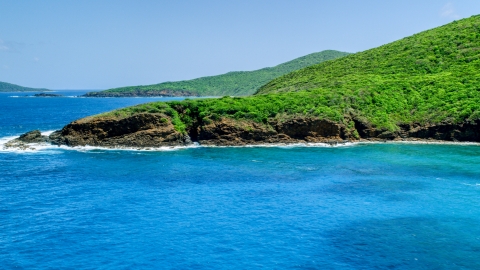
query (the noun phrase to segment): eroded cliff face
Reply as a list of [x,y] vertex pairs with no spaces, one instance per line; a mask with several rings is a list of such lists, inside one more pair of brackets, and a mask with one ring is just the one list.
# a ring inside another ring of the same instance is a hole
[[402,134],[401,132],[399,135],[400,137],[409,138],[407,137],[430,139],[452,141],[463,141],[480,142],[480,121],[476,121],[474,122],[468,122],[457,124],[447,123],[443,123],[435,125],[427,125],[423,126],[419,124],[407,125],[401,126],[402,130],[405,130],[406,132]]
[[317,142],[335,142],[351,138],[345,135],[345,129],[342,125],[330,121],[310,118],[295,118],[283,122],[275,121],[266,124],[262,124],[249,121],[240,121],[226,118],[214,122],[189,129],[188,134],[182,134],[175,129],[168,116],[161,114],[152,114],[144,113],[120,119],[106,117],[102,118],[86,118],[72,122],[59,131],[54,132],[49,137],[52,143],[60,145],[77,146],[132,147],[150,147],[187,145],[196,142],[206,145],[217,145],[228,146],[254,144],[280,143]]
[[198,136],[194,137],[200,144],[211,145],[241,145],[254,144],[277,143],[319,142],[325,142],[342,141],[346,139],[343,125],[326,120],[322,120],[310,118],[296,118],[281,122],[271,122],[267,125],[246,121],[238,121],[230,119],[225,119],[202,126],[198,128]]
[[366,123],[358,120],[354,120],[356,129],[362,139],[373,140],[428,140],[449,141],[472,142],[480,142],[480,121],[475,121],[459,123],[454,123],[446,122],[435,124],[422,124],[418,123],[406,124],[400,124],[398,131],[393,132],[382,129],[377,129]]
[[162,114],[138,114],[132,116],[120,119],[111,118],[107,117],[103,118],[87,118],[78,120],[71,123],[66,126],[61,130],[53,133],[49,137],[54,144],[73,146],[86,146],[84,145],[114,147],[120,146],[137,147],[149,147],[172,146],[188,144],[188,138],[176,130],[168,117]]
[[86,146],[84,145],[111,147],[151,147],[187,145],[196,142],[205,145],[233,146],[238,145],[253,145],[275,143],[340,143],[348,141],[357,141],[368,140],[372,141],[425,140],[464,141],[480,142],[480,121],[456,124],[444,123],[433,125],[408,124],[400,125],[400,130],[393,132],[382,129],[378,129],[365,122],[355,119],[350,120],[355,124],[347,126],[328,120],[305,117],[300,117],[284,120],[277,120],[273,119],[267,124],[243,120],[237,120],[225,118],[206,124],[204,123],[187,129],[187,134],[183,134],[175,129],[169,117],[163,114],[156,114],[142,113],[121,119],[117,119],[109,117],[80,119],[69,124],[62,129],[50,135],[50,141],[55,144],[73,146]]
[[480,142],[480,121],[466,122],[457,124],[449,123],[422,125],[417,123],[400,125],[398,131],[391,131],[375,128],[367,122],[356,119],[348,119],[349,127],[329,120],[306,117],[298,117],[282,121],[273,119],[266,124],[243,120],[237,120],[226,118],[208,123],[197,124],[188,128],[186,134],[177,131],[172,123],[171,118],[163,114],[142,113],[123,118],[105,117],[89,117],[75,121],[67,125],[61,130],[52,133],[49,137],[41,136],[39,131],[29,132],[10,142],[8,147],[21,146],[28,147],[28,143],[41,142],[72,146],[135,147],[152,147],[189,145],[195,142],[205,145],[219,145],[223,146],[252,145],[278,143],[328,143],[333,144],[351,141],[406,141],[425,140],[475,142]]

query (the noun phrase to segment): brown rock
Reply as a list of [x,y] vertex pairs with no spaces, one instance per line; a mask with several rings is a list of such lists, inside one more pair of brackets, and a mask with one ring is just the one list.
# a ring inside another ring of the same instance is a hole
[[110,118],[87,118],[78,120],[71,123],[64,127],[61,131],[52,133],[50,138],[54,144],[64,144],[70,146],[82,146],[89,145],[94,146],[117,147],[148,147],[171,146],[183,145],[189,142],[182,133],[176,131],[168,116],[161,114],[151,114],[143,113],[120,119]]
[[48,141],[48,139],[46,136],[42,136],[40,131],[38,130],[35,130],[28,132],[19,136],[18,140],[25,143],[39,143]]
[[[376,128],[365,120],[351,119],[348,129],[342,124],[328,120],[309,117],[298,117],[285,120],[271,119],[269,123],[258,123],[251,121],[225,118],[205,124],[196,122],[193,126],[189,127],[188,134],[183,134],[175,130],[170,118],[163,114],[155,114],[143,113],[120,119],[110,117],[81,119],[73,122],[66,126],[60,131],[55,132],[50,135],[50,139],[53,143],[74,146],[82,146],[87,145],[113,147],[153,147],[187,145],[192,143],[191,139],[205,145],[219,145],[226,146],[253,145],[275,143],[301,143],[306,142],[336,144],[351,140],[356,141],[359,135],[360,140],[376,141],[435,140],[460,141],[480,141],[480,122],[467,122],[458,124],[444,123],[433,125],[421,125],[417,123],[399,125],[399,130],[391,131]],[[35,139],[40,132],[36,133],[31,135]]]
[[242,121],[230,119],[224,119],[199,127],[198,134],[198,140],[201,144],[212,145],[237,145],[275,143],[323,142],[332,142],[343,141],[345,139],[344,126],[327,120],[322,120],[311,118],[296,118],[281,122],[274,122],[267,125],[244,120]]

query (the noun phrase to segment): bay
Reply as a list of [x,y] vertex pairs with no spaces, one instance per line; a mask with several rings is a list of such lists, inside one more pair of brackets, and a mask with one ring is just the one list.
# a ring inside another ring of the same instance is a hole
[[[354,269],[479,269],[480,263],[477,258],[480,251],[480,146],[467,144],[447,145],[385,143],[381,144],[357,144],[335,147],[278,146],[274,147],[197,147],[156,151],[48,148],[30,152],[0,151],[0,268],[142,269],[243,269],[247,268]],[[0,93],[0,138],[16,136],[32,129],[51,131],[79,118],[126,106],[162,99],[154,98],[74,98],[87,91],[60,91],[66,98],[26,98],[17,93]]]

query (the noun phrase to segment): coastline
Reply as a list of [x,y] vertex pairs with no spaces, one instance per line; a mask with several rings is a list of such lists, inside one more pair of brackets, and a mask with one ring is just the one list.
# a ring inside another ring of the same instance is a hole
[[88,117],[71,122],[60,130],[47,133],[36,130],[25,133],[16,138],[4,143],[3,148],[16,148],[27,150],[34,148],[29,143],[44,143],[54,145],[70,147],[98,147],[112,149],[145,149],[182,148],[194,146],[233,147],[245,147],[306,146],[339,146],[355,144],[378,143],[456,144],[460,143],[472,145],[480,144],[480,123],[476,122],[429,124],[431,125],[407,124],[399,125],[400,130],[394,131],[376,128],[367,123],[354,119],[348,121],[353,124],[347,125],[329,120],[307,117],[298,117],[287,119],[270,119],[268,123],[262,123],[224,118],[209,122],[195,122],[178,127],[178,116],[170,115],[163,113],[138,113],[132,115],[122,116],[107,114]]
[[[77,146],[58,145],[46,142],[40,143],[26,143],[27,148],[11,147],[6,147],[6,144],[18,138],[18,136],[7,136],[0,139],[0,153],[33,153],[46,150],[58,150],[56,149],[78,151],[82,152],[89,151],[131,151],[160,152],[207,148],[297,148],[336,148],[353,147],[365,145],[397,144],[400,145],[441,145],[464,146],[480,146],[480,142],[469,142],[451,141],[428,139],[422,139],[410,138],[398,140],[372,140],[364,139],[353,141],[343,141],[319,142],[315,143],[302,141],[286,143],[262,143],[238,145],[225,145],[203,144],[196,142],[186,145],[151,147],[141,147],[123,146],[119,145],[115,146],[95,146],[91,145]],[[40,133],[46,137],[56,131],[45,131]]]

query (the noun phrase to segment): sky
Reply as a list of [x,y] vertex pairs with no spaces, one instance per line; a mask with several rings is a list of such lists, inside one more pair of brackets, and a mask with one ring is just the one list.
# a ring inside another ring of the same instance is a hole
[[132,1],[64,0],[0,0],[0,81],[31,87],[39,87],[53,89],[105,89],[124,86],[153,84],[168,81],[184,80],[221,74],[231,71],[253,70],[276,65],[311,53],[330,49],[354,53],[383,45],[413,34],[480,13],[480,0],[443,1],[439,0],[337,0],[333,1],[319,0],[244,0],[240,1],[206,0],[153,1],[141,0]]

